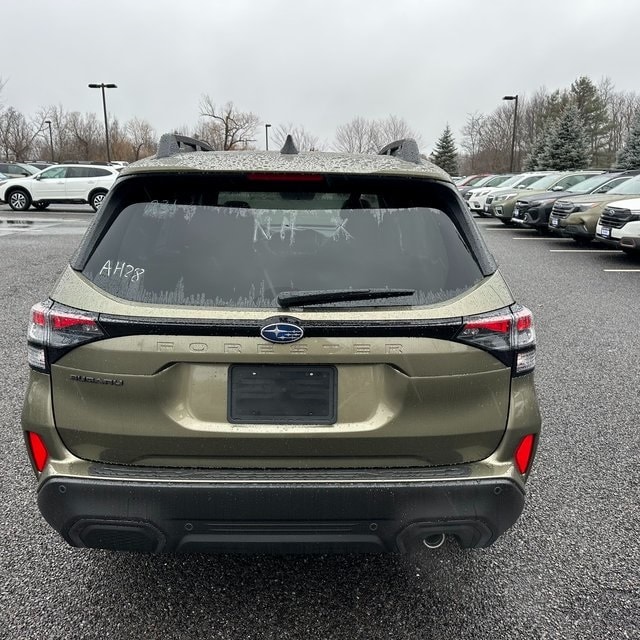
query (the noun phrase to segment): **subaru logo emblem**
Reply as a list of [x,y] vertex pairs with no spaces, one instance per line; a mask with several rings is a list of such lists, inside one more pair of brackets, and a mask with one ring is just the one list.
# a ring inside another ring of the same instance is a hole
[[304,334],[303,329],[295,324],[287,322],[275,322],[262,327],[260,333],[261,337],[266,340],[273,343],[291,343],[300,340]]

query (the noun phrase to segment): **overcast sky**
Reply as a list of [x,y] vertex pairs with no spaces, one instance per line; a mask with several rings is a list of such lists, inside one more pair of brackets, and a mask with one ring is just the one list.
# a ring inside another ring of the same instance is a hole
[[[291,121],[331,144],[337,126],[357,117],[378,118],[392,114],[405,118],[421,135],[427,152],[449,122],[457,138],[468,113],[493,111],[504,94],[530,94],[543,84],[550,89],[566,87],[579,75],[588,75],[595,81],[608,75],[620,90],[640,91],[638,42],[640,35],[640,2],[634,0],[395,0],[18,0],[1,2],[0,75],[7,83],[0,97],[3,103],[32,115],[43,105],[58,104],[70,111],[94,111],[101,117],[101,92],[87,88],[87,83],[114,82],[119,88],[107,91],[108,112],[123,122],[135,116],[149,120],[159,133],[197,122],[201,95],[207,93],[218,103],[233,101],[240,110],[252,111],[274,126]],[[257,134],[258,144],[264,144],[263,129]]]

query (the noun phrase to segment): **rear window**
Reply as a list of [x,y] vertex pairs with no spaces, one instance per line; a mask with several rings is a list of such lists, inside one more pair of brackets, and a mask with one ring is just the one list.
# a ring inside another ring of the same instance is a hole
[[456,297],[480,281],[484,276],[469,247],[443,205],[442,197],[412,188],[384,187],[384,181],[355,181],[323,179],[321,183],[275,183],[265,189],[265,183],[240,180],[219,183],[213,178],[164,176],[120,182],[101,215],[109,219],[82,271],[84,276],[107,293],[131,301],[156,304],[216,307],[277,308],[277,296],[284,292],[330,291],[348,289],[409,289],[415,291],[412,295],[363,301],[341,302],[340,306],[428,305]]

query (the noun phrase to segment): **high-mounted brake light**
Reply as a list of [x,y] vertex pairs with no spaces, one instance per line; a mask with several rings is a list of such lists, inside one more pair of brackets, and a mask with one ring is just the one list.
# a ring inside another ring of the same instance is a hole
[[81,344],[98,339],[105,336],[97,323],[97,315],[47,301],[35,305],[31,311],[31,319],[28,331],[28,362],[33,369],[43,372],[48,372],[50,364],[68,351]]
[[246,175],[248,180],[257,181],[297,182],[311,182],[316,183],[324,181],[324,176],[320,174],[292,173],[250,173]]
[[532,458],[534,441],[535,439],[533,434],[527,434],[520,442],[515,452],[514,458],[516,466],[521,474],[525,474],[529,469]]
[[45,443],[39,434],[32,432],[27,432],[27,438],[29,447],[29,451],[34,464],[38,472],[42,472],[47,462],[49,455]]

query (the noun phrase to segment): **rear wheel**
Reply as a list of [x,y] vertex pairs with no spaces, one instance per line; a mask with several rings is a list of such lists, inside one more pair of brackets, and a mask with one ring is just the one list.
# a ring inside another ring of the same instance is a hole
[[96,212],[104,199],[106,195],[106,191],[96,191],[90,195],[89,202],[90,205]]
[[28,210],[31,204],[31,198],[28,192],[22,189],[15,189],[9,194],[8,198],[8,202],[11,209],[17,211],[24,211]]

